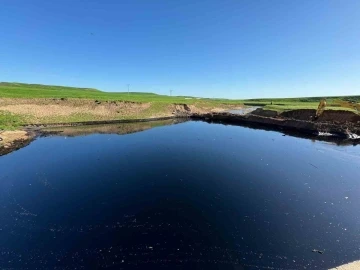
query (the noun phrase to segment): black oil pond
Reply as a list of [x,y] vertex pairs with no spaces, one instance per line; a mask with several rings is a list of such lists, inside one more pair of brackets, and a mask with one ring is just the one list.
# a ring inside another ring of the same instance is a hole
[[0,269],[326,269],[360,259],[360,146],[345,146],[282,135],[277,132],[258,130],[235,126],[190,121],[174,125],[139,123],[134,128],[125,123],[114,128],[98,127],[90,131],[80,128],[52,131],[54,135],[39,138],[27,147],[0,158]]

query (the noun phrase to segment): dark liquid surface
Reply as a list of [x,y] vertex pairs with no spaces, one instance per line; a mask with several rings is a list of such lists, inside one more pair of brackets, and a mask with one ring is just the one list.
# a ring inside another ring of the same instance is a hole
[[[199,122],[187,122],[182,124],[160,127],[128,135],[105,134],[82,135],[77,137],[55,136],[38,139],[26,148],[0,158],[0,264],[1,268],[32,269],[102,269],[254,269],[264,267],[279,269],[325,269],[360,259],[360,146],[342,146],[287,136],[274,132]],[[324,253],[311,252],[315,249]]]

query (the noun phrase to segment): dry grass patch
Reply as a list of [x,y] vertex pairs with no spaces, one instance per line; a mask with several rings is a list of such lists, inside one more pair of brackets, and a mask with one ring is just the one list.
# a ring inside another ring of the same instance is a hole
[[91,100],[85,100],[73,99],[69,100],[51,99],[0,99],[0,109],[6,111],[19,115],[29,116],[29,123],[42,122],[48,122],[52,119],[65,119],[68,117],[75,119],[77,118],[81,119],[83,115],[90,116],[84,118],[91,118],[88,120],[105,119],[109,120],[113,119],[126,118],[127,116],[139,114],[150,107],[150,103],[119,102],[115,101],[107,101],[103,102]]

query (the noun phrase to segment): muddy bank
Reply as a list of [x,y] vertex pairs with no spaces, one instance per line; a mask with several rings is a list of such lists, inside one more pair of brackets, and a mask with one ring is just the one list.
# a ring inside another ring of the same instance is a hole
[[[60,134],[66,136],[77,136],[95,133],[127,134],[146,130],[156,126],[166,125],[185,121],[188,119],[201,120],[210,122],[239,125],[263,129],[278,130],[293,136],[311,137],[315,137],[321,140],[334,141],[342,140],[344,142],[354,144],[360,143],[360,116],[352,112],[344,111],[325,111],[324,114],[315,121],[311,120],[315,114],[315,110],[296,110],[280,113],[273,111],[267,111],[260,108],[244,115],[234,114],[227,112],[196,112],[192,106],[188,106],[184,104],[176,104],[174,106],[173,116],[142,119],[100,121],[93,121],[66,123],[36,124],[26,126],[24,130],[16,131],[3,131],[0,135],[0,156],[19,149],[27,145],[38,136],[46,136],[56,134]],[[76,130],[72,127],[78,127]]]
[[174,116],[170,117],[145,119],[129,120],[99,121],[70,123],[57,123],[44,125],[44,124],[31,125],[27,126],[22,130],[0,132],[0,156],[13,152],[28,145],[38,137],[52,136],[55,135],[71,137],[82,136],[93,134],[111,134],[124,135],[144,131],[156,127],[181,123],[188,120],[187,118],[176,118]]
[[360,138],[360,120],[358,115],[354,113],[345,111],[325,111],[321,117],[315,121],[310,119],[315,115],[315,110],[300,110],[285,112],[280,114],[274,111],[266,111],[261,109],[257,109],[251,113],[244,115],[237,115],[229,113],[218,113],[194,114],[190,117],[193,119],[200,119],[209,122],[215,122],[250,126],[264,127],[276,130],[286,131],[299,133],[310,136],[327,135],[343,139],[356,138]]
[[263,110],[262,108],[258,108],[250,113],[253,115],[256,115],[266,117],[278,117],[279,113],[277,111],[269,110]]
[[31,143],[34,138],[36,137],[36,133],[31,131],[19,130],[15,131],[6,131],[0,132],[0,156],[10,153],[26,146]]
[[[300,109],[285,111],[281,113],[276,111],[270,110],[265,110],[261,108],[257,108],[257,109],[251,112],[251,114],[259,116],[275,118],[290,119],[309,121],[313,121],[316,114],[316,109]],[[360,115],[350,111],[334,110],[325,110],[321,116],[315,122],[323,122],[342,123],[347,122],[356,123],[360,125]]]
[[[360,115],[350,111],[332,110],[325,110],[321,116],[317,119],[317,122],[325,122],[342,123],[347,122],[356,123],[360,125]],[[316,113],[316,110],[312,109],[303,109],[299,110],[293,110],[281,113],[279,116],[285,118],[290,118],[300,120],[312,120],[312,119]]]

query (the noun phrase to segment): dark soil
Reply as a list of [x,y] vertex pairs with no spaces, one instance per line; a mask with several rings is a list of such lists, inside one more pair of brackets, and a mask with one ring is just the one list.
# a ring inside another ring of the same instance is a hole
[[[343,123],[346,122],[358,123],[358,121],[360,125],[360,115],[350,111],[332,110],[325,110],[323,113],[316,121],[321,122],[334,122],[338,123],[339,122]],[[301,109],[297,110],[293,110],[284,112],[280,114],[280,117],[287,118],[289,118],[299,120],[312,120],[316,114],[316,110],[312,109]]]
[[[282,113],[278,115],[276,111],[264,110],[260,108],[247,115],[237,115],[229,113],[194,114],[193,113],[192,118],[204,120],[208,122],[216,122],[243,125],[253,127],[264,127],[276,130],[291,132],[295,132],[309,136],[317,136],[321,133],[329,133],[341,139],[345,140],[349,140],[349,134],[360,136],[360,116],[352,112],[346,111],[325,111],[322,116],[315,120],[314,119],[316,111],[314,110],[295,110]],[[359,141],[353,139],[352,142]]]
[[277,111],[269,110],[265,110],[261,108],[259,108],[251,112],[251,114],[260,116],[269,117],[276,117],[278,116],[278,112]]

